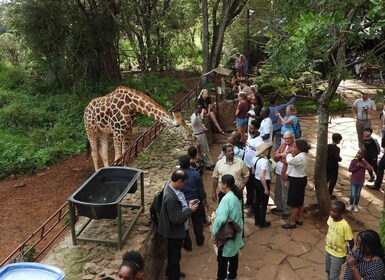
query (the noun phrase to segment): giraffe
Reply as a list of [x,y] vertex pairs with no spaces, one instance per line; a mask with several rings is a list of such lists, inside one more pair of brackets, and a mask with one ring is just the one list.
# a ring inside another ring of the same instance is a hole
[[115,154],[115,160],[119,159],[125,151],[128,145],[130,135],[132,131],[133,119],[133,115],[138,112],[160,122],[177,130],[186,140],[193,141],[193,137],[180,111],[170,113],[149,97],[143,93],[127,87],[120,86],[106,96],[99,97],[91,100],[84,112],[84,123],[88,139],[90,143],[92,157],[94,166],[96,172],[98,169],[98,139],[100,143],[100,148],[99,152],[104,166],[108,166],[108,146],[109,136],[113,134],[113,139]]

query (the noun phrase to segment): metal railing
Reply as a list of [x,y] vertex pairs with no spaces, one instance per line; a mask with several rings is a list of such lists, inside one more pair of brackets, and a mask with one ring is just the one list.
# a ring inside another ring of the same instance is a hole
[[[27,238],[9,255],[0,263],[0,267],[12,262],[31,261],[37,261],[42,257],[44,253],[66,229],[69,225],[68,212],[68,202],[66,202],[34,232]],[[141,151],[153,144],[158,135],[160,135],[165,126],[161,123],[157,122],[140,135],[128,148],[122,157],[111,164],[112,165],[125,165],[138,157]],[[199,93],[200,88],[200,84],[199,84],[179,101],[171,110],[182,110],[186,108],[192,100],[195,100]]]

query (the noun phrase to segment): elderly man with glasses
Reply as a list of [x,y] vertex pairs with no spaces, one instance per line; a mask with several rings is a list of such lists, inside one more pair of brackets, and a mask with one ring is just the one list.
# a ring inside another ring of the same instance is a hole
[[275,204],[277,207],[272,209],[270,213],[277,215],[282,215],[283,218],[288,218],[290,215],[290,208],[287,204],[288,188],[288,183],[287,169],[288,165],[286,161],[286,154],[291,151],[295,143],[295,138],[293,132],[288,131],[283,134],[283,141],[276,152],[274,153],[274,157],[277,162],[277,165],[275,171],[276,176],[275,189]]
[[225,156],[222,159],[218,160],[215,166],[212,177],[213,177],[212,188],[212,198],[214,202],[218,201],[218,204],[225,194],[223,192],[219,192],[217,195],[217,190],[218,184],[221,179],[223,175],[228,174],[232,175],[234,177],[236,185],[242,192],[249,178],[249,170],[245,164],[242,160],[234,157],[234,146],[228,143],[223,146],[222,150]]

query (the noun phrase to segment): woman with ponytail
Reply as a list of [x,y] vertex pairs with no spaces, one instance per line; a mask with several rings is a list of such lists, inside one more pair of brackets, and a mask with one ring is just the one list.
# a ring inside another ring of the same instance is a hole
[[[242,238],[243,234],[242,203],[242,192],[235,184],[234,176],[226,174],[220,178],[219,183],[221,190],[225,195],[219,204],[216,212],[216,216],[212,231],[212,239],[215,244],[215,238],[223,225],[230,220],[239,226],[240,230],[233,239],[226,240],[224,244],[218,248],[218,253],[217,260],[218,264],[217,277],[218,280],[231,279],[236,279],[238,266],[238,251],[245,245]],[[230,273],[227,275],[227,270]]]

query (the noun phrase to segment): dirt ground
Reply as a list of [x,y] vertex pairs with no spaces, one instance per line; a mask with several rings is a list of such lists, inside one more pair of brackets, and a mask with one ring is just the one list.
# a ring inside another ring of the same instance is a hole
[[[1,235],[0,240],[0,261],[6,257],[21,243],[51,216],[58,208],[64,204],[69,196],[79,187],[84,183],[87,178],[93,174],[93,166],[91,158],[87,162],[85,153],[74,157],[66,159],[55,165],[46,168],[32,175],[18,178],[10,178],[0,182],[0,203],[1,207],[0,218],[0,231]],[[199,77],[193,74],[164,72],[160,75],[171,77],[184,82],[185,88],[173,98],[174,102],[179,101],[181,97],[195,87],[199,81]]]

